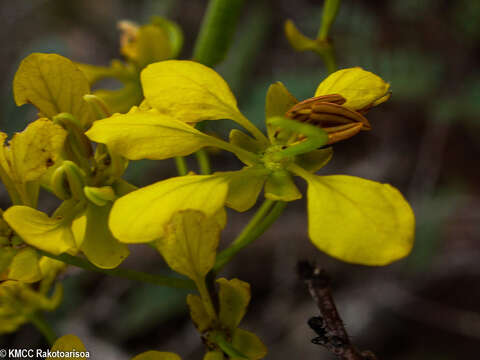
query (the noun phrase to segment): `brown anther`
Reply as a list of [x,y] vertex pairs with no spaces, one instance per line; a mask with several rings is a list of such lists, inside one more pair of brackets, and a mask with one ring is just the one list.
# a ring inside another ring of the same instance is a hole
[[[286,112],[286,116],[297,121],[311,124],[320,127],[328,133],[329,139],[328,144],[330,144],[352,137],[362,130],[370,130],[371,126],[367,119],[361,113],[354,111],[342,106],[346,100],[340,95],[336,94],[328,95],[311,98],[298,103],[291,108]],[[305,135],[299,135],[298,140],[304,139]]]

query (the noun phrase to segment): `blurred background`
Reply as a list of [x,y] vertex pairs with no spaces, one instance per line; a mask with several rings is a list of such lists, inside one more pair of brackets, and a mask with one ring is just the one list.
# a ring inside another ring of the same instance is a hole
[[[480,342],[480,173],[480,1],[415,0],[365,1],[343,0],[337,19],[331,31],[339,67],[362,66],[390,82],[393,93],[392,99],[368,114],[373,129],[334,146],[334,159],[320,172],[324,174],[347,174],[390,183],[399,188],[411,203],[417,217],[416,240],[412,255],[388,267],[372,268],[345,264],[320,253],[308,240],[305,201],[291,202],[277,223],[226,267],[222,275],[248,281],[252,287],[252,301],[242,327],[259,335],[269,349],[267,359],[334,359],[333,355],[309,341],[315,336],[306,321],[319,312],[295,270],[298,260],[313,260],[328,271],[333,279],[334,295],[348,331],[359,348],[372,350],[381,359],[399,360],[475,358]],[[124,19],[146,24],[152,14],[163,16],[178,23],[184,32],[185,42],[180,58],[189,59],[207,1],[141,0],[100,0],[66,1],[60,0],[0,1],[2,56],[0,60],[0,118],[2,130],[11,134],[22,129],[35,118],[35,111],[27,106],[17,108],[13,101],[11,84],[19,62],[31,52],[56,52],[79,62],[105,66],[114,58],[120,58],[117,21]],[[70,268],[63,276],[65,291],[64,302],[56,312],[47,315],[59,334],[75,333],[83,340],[94,359],[121,360],[150,349],[177,352],[185,359],[201,359],[204,350],[199,336],[188,317],[184,291],[140,284]],[[310,98],[326,73],[322,59],[312,52],[296,53],[284,38],[283,22],[290,17],[306,35],[315,36],[320,22],[322,1],[259,0],[246,2],[234,43],[226,59],[217,69],[224,76],[237,97],[240,109],[259,126],[263,126],[265,92],[271,82],[282,81],[298,99]],[[127,178],[138,185],[145,185],[175,175],[174,161],[142,161],[130,165]],[[147,246],[138,245],[122,266],[154,273],[167,273],[168,269],[160,256]],[[0,348],[47,348],[45,342],[33,326],[25,325],[16,333],[0,337]],[[229,213],[229,223],[223,233],[222,247],[232,241],[252,214]],[[213,153],[214,170],[237,169],[241,164],[227,153]],[[209,130],[224,136],[231,122],[208,124]],[[8,207],[8,197],[2,187],[1,208]],[[49,198],[44,198],[45,210],[55,206]],[[195,168],[193,156],[189,164]]]

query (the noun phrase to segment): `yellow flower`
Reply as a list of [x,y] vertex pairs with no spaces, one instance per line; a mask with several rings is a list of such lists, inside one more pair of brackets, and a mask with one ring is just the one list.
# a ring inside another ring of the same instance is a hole
[[[190,154],[205,146],[214,146],[234,153],[246,166],[240,171],[215,173],[211,175],[189,175],[161,181],[126,195],[114,203],[109,221],[112,234],[125,243],[154,241],[164,235],[164,227],[175,212],[188,209],[201,211],[211,217],[226,205],[240,212],[247,210],[254,205],[261,190],[265,188],[265,197],[273,200],[292,201],[302,197],[291,176],[300,176],[308,182],[309,235],[314,245],[332,256],[348,262],[370,265],[384,265],[407,255],[412,248],[414,231],[414,216],[410,207],[398,190],[389,185],[345,175],[319,176],[312,174],[328,163],[332,155],[332,148],[323,148],[337,132],[327,125],[329,111],[333,112],[335,123],[343,120],[345,124],[358,124],[354,131],[370,127],[362,114],[369,108],[387,100],[390,86],[377,76],[359,68],[347,69],[334,73],[320,84],[315,95],[325,101],[299,103],[281,83],[273,84],[267,93],[266,110],[268,138],[245,118],[238,108],[236,100],[225,81],[213,70],[195,62],[170,60],[149,65],[141,74],[142,84],[146,102],[151,109],[134,108],[127,114],[119,114],[96,122],[86,134],[92,140],[103,144],[129,159],[163,159]],[[238,130],[231,130],[229,142],[206,135],[195,129],[189,123],[226,118],[233,120],[248,130],[254,138]],[[305,113],[310,117],[320,113],[320,124],[298,120]]]

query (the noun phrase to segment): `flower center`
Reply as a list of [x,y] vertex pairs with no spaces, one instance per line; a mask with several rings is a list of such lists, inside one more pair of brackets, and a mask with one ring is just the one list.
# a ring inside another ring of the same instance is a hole
[[286,147],[282,145],[272,145],[266,149],[264,154],[262,160],[266,168],[273,171],[276,171],[284,169],[294,160],[294,156],[289,156],[281,155],[280,152],[282,150]]

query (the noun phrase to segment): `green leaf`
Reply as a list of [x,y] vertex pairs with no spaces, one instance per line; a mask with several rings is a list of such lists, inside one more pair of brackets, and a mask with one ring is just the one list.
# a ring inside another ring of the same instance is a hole
[[204,307],[203,302],[200,296],[189,294],[187,297],[187,302],[190,312],[190,316],[199,333],[203,333],[212,327],[212,318],[208,314]]
[[11,206],[3,215],[5,220],[14,231],[29,245],[53,254],[58,255],[76,247],[72,232],[70,228],[70,223],[63,218],[52,218],[40,211],[27,206]]
[[39,266],[38,262],[39,258],[36,251],[29,247],[27,247],[19,251],[12,260],[10,266],[10,270],[8,274],[8,279],[13,280],[22,281],[28,283],[35,282],[40,280],[42,276]]
[[[261,359],[265,357],[267,353],[267,349],[260,339],[253,333],[242,329],[237,328],[234,333],[232,341],[232,345],[242,353],[246,355],[250,360],[256,360]],[[232,360],[239,360],[232,357]]]
[[311,175],[306,178],[308,185],[308,201],[309,233],[312,243],[321,250],[334,257],[347,262],[368,265],[385,265],[404,257],[410,252],[413,244],[415,219],[411,207],[398,190],[389,185],[350,176],[337,175],[320,177]]
[[33,53],[22,61],[14,78],[13,85],[14,98],[17,105],[20,106],[26,103],[31,103],[46,117],[51,118],[60,113],[65,112],[71,114],[86,128],[93,122],[93,114],[89,106],[83,99],[83,95],[88,94],[90,90],[88,82],[84,74],[68,59],[62,56],[55,54],[51,54]]
[[205,146],[216,144],[214,139],[197,130],[193,127],[168,115],[161,114],[156,110],[142,111],[135,107],[126,114],[117,114],[107,119],[96,121],[92,127],[86,134],[93,141],[106,144],[110,150],[132,160],[145,159],[161,160],[177,156],[186,156]]
[[134,360],[181,360],[181,358],[176,354],[168,352],[163,352],[155,351],[151,350],[140,354],[131,359]]
[[[74,351],[79,353],[87,351],[83,343],[77,336],[73,335],[64,335],[55,341],[51,349],[51,352],[57,352],[55,351],[64,352],[70,352]],[[86,360],[88,357],[73,356],[71,357],[49,357],[49,359],[54,359],[61,360],[59,359],[76,360]]]
[[98,206],[89,202],[86,212],[86,227],[83,240],[81,244],[81,249],[90,262],[100,268],[111,269],[116,267],[127,258],[130,252],[125,244],[120,243],[113,236],[108,227],[108,220],[112,203],[102,206]]
[[268,199],[278,201],[293,201],[302,198],[302,195],[295,184],[289,172],[284,170],[280,170],[271,173],[268,178],[265,184],[265,197]]
[[115,238],[122,242],[129,243],[147,243],[162,237],[164,233],[164,226],[177,211],[188,209],[203,211],[207,217],[213,216],[224,204],[228,189],[229,177],[217,175],[187,175],[189,176],[176,177],[165,180],[132,192],[120,198],[114,203],[109,220],[109,226]]
[[199,211],[189,210],[183,210],[175,213],[166,227],[166,232],[164,237],[158,240],[157,245],[160,252],[170,267],[175,271],[188,277],[196,282],[204,278],[207,273],[211,270],[215,262],[216,252],[220,237],[220,229],[216,220],[212,217],[208,217],[203,213]]
[[315,150],[305,153],[297,155],[294,162],[304,169],[312,173],[316,172],[328,164],[331,159],[333,155],[333,147],[327,147],[327,148]]
[[224,278],[220,278],[215,281],[220,285],[219,294],[219,305],[220,309],[219,316],[220,323],[232,332],[237,327],[243,318],[250,300],[250,285],[243,281],[236,279],[228,280]]
[[141,80],[146,100],[154,108],[161,112],[172,116],[185,122],[198,122],[204,120],[231,119],[235,120],[241,116],[237,107],[237,102],[228,85],[218,73],[208,67],[192,61],[170,60],[152,64],[146,67],[141,74]]
[[269,172],[270,171],[262,167],[245,167],[240,171],[232,172],[231,179],[229,183],[229,189],[226,201],[227,206],[237,211],[242,212],[251,208],[256,202],[259,194],[262,189]]

